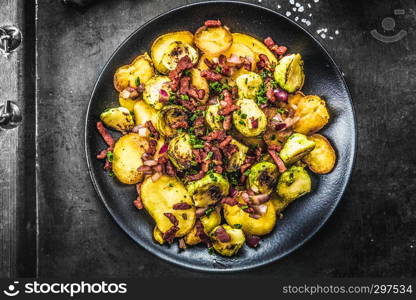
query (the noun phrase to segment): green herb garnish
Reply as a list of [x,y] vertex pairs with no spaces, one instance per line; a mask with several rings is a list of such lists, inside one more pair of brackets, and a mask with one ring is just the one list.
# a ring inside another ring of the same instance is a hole
[[205,212],[205,215],[207,216],[211,216],[209,215],[216,209],[213,207],[208,208]]
[[106,155],[107,156],[107,160],[110,162],[113,162],[113,152],[112,151],[108,151]]

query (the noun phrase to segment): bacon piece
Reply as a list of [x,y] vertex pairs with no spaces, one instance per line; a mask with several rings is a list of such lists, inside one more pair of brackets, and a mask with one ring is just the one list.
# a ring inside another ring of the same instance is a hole
[[231,241],[231,237],[230,236],[222,226],[221,226],[217,228],[215,232],[215,236],[217,237],[219,241],[225,243]]
[[111,170],[112,168],[112,163],[107,159],[106,159],[104,167],[105,170]]
[[144,92],[145,88],[145,85],[141,83],[136,89],[137,89],[137,90],[140,94]]
[[203,139],[209,142],[216,140],[221,141],[225,139],[226,138],[226,134],[224,130],[216,130],[210,133],[206,136],[201,139]]
[[269,101],[273,103],[276,102],[277,98],[276,98],[272,84],[270,81],[267,81],[266,84],[266,96]]
[[[146,149],[146,153],[150,155],[154,155],[156,152],[157,141],[153,139],[149,139],[148,143],[149,145],[150,146]],[[152,121],[147,121],[150,122]]]
[[180,128],[186,129],[190,127],[189,126],[187,122],[183,120],[184,121],[178,121],[171,125],[171,127],[175,129]]
[[179,239],[178,244],[178,248],[184,250],[187,248],[184,238],[180,238],[182,239]]
[[239,56],[235,55],[236,54],[231,54],[231,55],[227,60],[227,64],[239,68],[242,66],[242,61]]
[[115,142],[111,135],[106,129],[101,121],[98,121],[96,125],[98,131],[107,145],[108,145],[108,148],[102,151],[101,152],[97,157],[98,159],[102,159],[106,158],[107,154],[107,152],[112,151],[114,148]]
[[213,152],[213,160],[216,165],[222,165],[222,156],[221,152],[218,147],[211,147],[211,151]]
[[203,70],[205,71],[201,71],[201,77],[203,77],[207,79],[209,81],[215,82],[220,80],[222,79],[222,75],[213,71],[209,70]]
[[234,206],[238,204],[238,202],[235,198],[231,197],[225,197],[227,198],[223,198],[221,201],[222,204],[226,204],[232,206]]
[[278,168],[280,173],[282,173],[286,171],[287,169],[284,163],[279,156],[276,151],[272,150],[269,149],[268,152],[269,153],[276,164]]
[[231,144],[226,145],[223,149],[222,147],[222,150],[223,154],[228,158],[233,154],[238,151],[238,149],[237,145]]
[[164,214],[170,221],[174,226],[177,226],[179,223],[176,217],[171,213],[164,213]]
[[136,190],[138,195],[136,199],[136,200],[133,201],[134,206],[138,209],[140,210],[144,208],[141,198],[141,184],[143,183],[140,183],[136,184]]
[[240,107],[234,104],[233,104],[229,106],[227,106],[225,107],[218,112],[220,116],[221,115],[228,115],[234,111],[238,110]]
[[197,230],[197,235],[201,240],[203,242],[209,247],[211,247],[211,242],[209,238],[206,234],[204,230],[204,229],[203,225],[199,219],[198,219],[195,224],[196,232]]
[[158,132],[152,123],[152,121],[148,120],[150,121],[146,121],[145,126],[151,133],[151,134],[155,139],[159,139],[159,134]]
[[185,178],[187,178],[187,180],[191,181],[195,181],[200,179],[203,178],[206,172],[205,172],[202,170],[200,170],[199,173],[193,175],[189,175]]
[[207,58],[206,59],[205,57],[204,62],[210,69],[214,69],[216,66],[216,64]]
[[269,49],[275,45],[275,43],[271,37],[266,37],[268,38],[265,38],[263,42],[264,42],[264,43]]
[[183,202],[179,203],[177,203],[173,205],[173,209],[176,210],[183,210],[190,209],[192,206],[187,203]]
[[210,27],[218,27],[222,25],[221,21],[219,19],[217,20],[206,20],[204,23],[205,26]]
[[246,243],[249,247],[254,248],[256,248],[258,246],[261,239],[260,237],[252,235],[246,235]]
[[266,54],[259,54],[259,60],[256,65],[259,70],[265,69],[269,69],[270,67],[270,61]]
[[169,159],[166,163],[166,173],[167,175],[172,177],[176,176],[176,172],[173,166],[173,165]]
[[139,95],[139,94],[137,90],[131,87],[126,87],[120,94],[120,96],[125,99],[136,99]]
[[187,76],[185,76],[180,79],[180,84],[179,93],[183,95],[187,94],[190,86],[190,80],[191,78]]
[[223,122],[223,126],[224,130],[228,130],[231,129],[232,117],[232,115],[226,115]]
[[203,216],[204,214],[205,216],[205,213],[207,209],[208,208],[197,208],[195,214],[196,212],[196,217],[199,218]]
[[247,70],[247,71],[251,71],[252,66],[252,62],[251,58],[247,57],[241,57],[240,55],[240,58],[242,61],[243,68]]
[[173,226],[163,234],[163,239],[169,243],[169,244],[173,243],[176,233],[179,229],[179,227],[174,225],[175,226]]
[[200,116],[196,118],[193,124],[193,127],[196,128],[204,127],[205,118],[202,116]]
[[215,165],[217,166],[213,166],[215,167],[213,168],[216,173],[222,174],[223,170],[223,167],[220,165]]
[[270,150],[276,151],[280,152],[282,148],[282,146],[280,145],[274,144],[276,145],[269,145],[268,148]]
[[252,164],[248,163],[246,163],[240,166],[240,170],[242,174],[249,168],[250,168]]
[[179,61],[175,69],[169,73],[169,77],[171,81],[171,84],[170,84],[172,91],[176,92],[177,91],[182,73],[184,70],[189,69],[193,67],[193,64],[189,56],[183,56]]
[[232,136],[228,136],[219,144],[220,148],[224,148],[225,147],[229,144],[230,144],[232,140]]

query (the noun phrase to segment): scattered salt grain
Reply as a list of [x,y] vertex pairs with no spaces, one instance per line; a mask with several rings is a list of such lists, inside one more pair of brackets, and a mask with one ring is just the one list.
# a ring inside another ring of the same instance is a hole
[[291,12],[287,11],[286,14],[286,15],[288,18],[291,14]]
[[326,38],[326,34],[324,33],[322,33],[321,36],[324,40]]
[[298,21],[299,19],[299,17],[297,15],[295,18],[295,21]]
[[294,5],[295,1],[293,0],[289,0],[289,3],[292,5]]
[[335,30],[335,34],[338,35],[339,34],[339,30]]
[[298,8],[294,7],[291,9],[295,12],[298,10],[296,9]]
[[304,12],[304,7],[302,6],[301,5],[298,9],[299,12]]
[[277,5],[277,8],[280,9],[281,7],[281,5]]
[[296,7],[300,7],[301,5],[301,4],[297,2],[295,5]]
[[307,4],[308,8],[311,8],[312,7],[310,3]]
[[314,0],[315,3],[318,3],[320,1],[318,0]]

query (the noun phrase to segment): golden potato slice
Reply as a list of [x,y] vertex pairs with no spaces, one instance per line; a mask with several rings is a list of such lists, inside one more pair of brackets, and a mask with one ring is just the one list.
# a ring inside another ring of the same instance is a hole
[[264,215],[257,219],[253,218],[247,213],[237,205],[231,206],[227,204],[224,204],[224,217],[226,221],[230,226],[235,227],[237,226],[242,229],[245,233],[253,235],[264,235],[270,233],[273,229],[276,223],[276,216],[275,209],[272,203],[269,201],[263,204],[267,206],[267,210]]
[[163,245],[165,241],[164,241],[163,237],[163,233],[159,230],[157,226],[155,226],[153,232],[153,236],[154,240],[160,244],[161,245]]
[[[144,207],[149,213],[155,221],[158,229],[163,233],[169,230],[173,225],[169,219],[163,214],[168,213],[173,214],[177,219],[179,229],[176,234],[176,237],[181,237],[190,232],[194,225],[196,217],[195,213],[195,209],[192,205],[192,199],[188,192],[181,182],[177,179],[163,174],[157,181],[153,182],[151,177],[146,178],[141,185],[141,194]],[[183,202],[189,204],[193,207],[185,210],[177,210],[173,209],[173,205]]]
[[299,118],[299,121],[295,123],[294,127],[294,131],[300,133],[308,135],[317,131],[324,127],[328,123],[329,119],[329,114],[326,106],[326,102],[318,96],[314,95],[309,95],[302,98],[299,102],[294,116]]
[[251,36],[245,34],[237,33],[232,33],[233,39],[233,43],[237,43],[242,44],[246,46],[252,50],[255,54],[257,59],[259,54],[264,54],[267,56],[271,63],[277,64],[278,61],[276,57],[267,47],[264,43]]
[[307,138],[315,142],[315,148],[307,155],[302,160],[307,164],[311,171],[318,174],[326,174],[332,171],[335,165],[336,159],[336,155],[335,151],[331,145],[327,138],[319,134],[315,134]]
[[136,170],[143,164],[142,160],[142,156],[145,152],[149,145],[148,142],[148,138],[143,137],[136,133],[131,133],[121,137],[116,143],[114,149],[113,154],[112,169],[114,174],[119,181],[126,184],[135,184],[139,182],[143,179],[143,173]]
[[207,80],[200,75],[200,70],[196,69],[197,68],[193,68],[190,70],[192,79],[191,80],[191,84],[195,86],[197,89],[201,89],[205,91],[205,93],[204,98],[200,101],[204,102],[207,101],[207,100],[209,96],[209,86]]
[[226,51],[232,46],[233,38],[230,32],[227,28],[222,26],[218,27],[211,27],[201,26],[196,32],[194,38],[194,42],[197,47],[203,52],[209,55],[214,56]]
[[176,32],[172,32],[159,36],[153,43],[151,47],[151,56],[156,69],[163,74],[167,70],[160,65],[160,64],[169,46],[174,42],[183,42],[181,43],[192,45],[194,37],[192,33],[188,31],[180,31]]
[[297,91],[297,92],[293,94],[289,94],[288,99],[288,103],[292,108],[296,110],[297,106],[302,98],[306,96],[300,91]]
[[117,69],[114,75],[113,81],[115,89],[119,92],[123,91],[125,88],[130,87],[136,88],[140,83],[146,83],[150,78],[154,76],[154,70],[151,59],[147,53],[139,56],[130,64],[122,66]]
[[119,102],[120,106],[121,106],[127,109],[131,112],[134,112],[134,106],[138,101],[142,101],[139,99],[137,99],[125,98],[120,95],[119,98]]
[[157,112],[153,107],[148,104],[143,100],[138,100],[134,105],[133,112],[134,110],[135,123],[136,125],[140,125],[144,126],[147,121],[152,121],[153,124],[156,124],[156,120]]

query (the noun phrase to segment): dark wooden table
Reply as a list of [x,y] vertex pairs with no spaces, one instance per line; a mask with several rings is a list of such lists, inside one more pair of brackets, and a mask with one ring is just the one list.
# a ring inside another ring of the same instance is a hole
[[[353,97],[359,130],[357,158],[351,182],[341,203],[324,228],[302,247],[280,261],[259,269],[243,273],[224,275],[228,277],[272,276],[281,277],[408,277],[416,275],[416,87],[416,6],[414,1],[327,1],[299,0],[306,10],[302,13],[294,12],[289,1],[264,1],[250,1],[285,14],[290,9],[292,18],[317,37],[325,46],[343,71]],[[137,27],[159,14],[181,5],[198,1],[175,0],[171,1],[103,1],[81,13],[59,4],[56,0],[39,1],[35,50],[25,49],[26,57],[37,53],[36,70],[36,95],[37,115],[29,114],[28,119],[37,119],[37,147],[36,190],[31,192],[28,186],[16,207],[26,212],[25,221],[9,227],[16,231],[17,243],[5,243],[2,254],[4,262],[9,253],[15,253],[11,265],[3,266],[2,274],[54,277],[91,277],[95,276],[118,277],[209,277],[213,275],[189,271],[162,261],[135,244],[113,221],[98,198],[90,182],[84,157],[83,138],[84,117],[90,93],[101,69],[115,48]],[[373,29],[390,36],[404,30],[407,35],[396,43],[385,43],[374,38],[369,31]],[[322,38],[316,31],[327,27],[326,37]],[[26,16],[26,30],[31,31],[31,18]],[[394,9],[404,9],[404,15],[394,15]],[[394,18],[396,27],[393,32],[391,18],[381,22],[387,17]],[[303,17],[311,21],[310,27],[301,21]],[[34,165],[26,164],[28,175]],[[30,136],[30,126],[26,125],[26,135]],[[26,6],[29,15],[34,7]],[[37,210],[37,215],[30,213],[32,208]],[[25,74],[33,76],[35,71],[29,71]],[[27,101],[29,96],[25,94],[22,101]],[[0,132],[0,138],[7,136]]]

